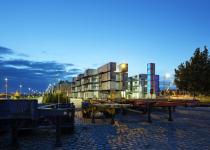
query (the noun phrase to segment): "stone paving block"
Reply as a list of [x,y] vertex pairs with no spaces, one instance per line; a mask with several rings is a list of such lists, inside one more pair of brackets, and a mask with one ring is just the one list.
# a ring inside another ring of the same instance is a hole
[[[167,114],[164,114],[164,112],[153,112],[152,118],[153,120],[152,124],[146,122],[147,118],[145,115],[128,114],[124,116],[115,116],[115,125],[110,125],[109,121],[100,122],[100,120],[97,120],[96,124],[92,124],[90,120],[81,118],[81,113],[77,111],[75,120],[76,122],[75,132],[71,135],[63,135],[62,140],[63,150],[76,149],[74,150],[82,149],[80,150],[94,149],[98,150],[99,149],[144,149],[153,150],[151,149],[159,150],[181,150],[185,149],[194,150],[206,150],[210,149],[210,108],[179,108],[173,114],[174,122],[167,122]],[[50,149],[54,149],[55,135],[55,131],[36,131],[32,135],[24,137],[20,137],[19,140],[20,146],[22,150],[29,149],[31,150],[36,149],[45,150]],[[0,137],[0,149],[6,149],[9,142],[9,135],[5,135]]]

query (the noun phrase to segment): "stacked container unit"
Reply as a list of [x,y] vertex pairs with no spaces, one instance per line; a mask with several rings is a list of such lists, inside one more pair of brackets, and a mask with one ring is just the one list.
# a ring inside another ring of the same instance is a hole
[[76,80],[76,86],[75,90],[77,93],[77,98],[83,99],[84,97],[84,92],[82,90],[81,80],[84,76],[84,74],[79,74]]
[[122,63],[124,64],[121,64],[118,66],[119,70],[119,74],[121,78],[120,83],[122,84],[121,95],[122,98],[126,98],[126,90],[128,87],[128,81],[127,83],[128,79],[128,64]]
[[159,75],[155,75],[155,91],[156,95],[159,95],[160,94],[159,81]]
[[128,77],[127,83],[126,96],[127,99],[131,99],[132,97],[132,84],[133,78],[132,77]]
[[147,94],[148,98],[152,97],[155,93],[155,64],[154,63],[151,63],[147,64]]
[[59,92],[60,92],[65,95],[69,97],[72,95],[70,95],[71,91],[71,83],[67,81],[63,81],[61,82],[60,82],[56,85],[54,87],[54,92],[58,93]]
[[[141,74],[129,77],[128,83],[128,87],[126,92],[126,98],[131,99],[151,98],[151,93],[150,95],[152,84],[153,86],[154,92],[152,96],[152,98],[156,98],[154,97],[159,94],[160,90],[159,89],[159,75],[153,75],[155,76],[155,80],[151,80],[151,76],[150,72],[147,74]],[[155,84],[155,89],[154,87]],[[154,74],[154,71],[153,72]]]
[[140,85],[140,89],[141,93],[140,96],[141,94],[140,98],[145,98],[147,94],[147,79],[148,75],[146,74],[140,74],[139,77]]
[[134,99],[144,98],[145,96],[145,91],[146,93],[145,89],[146,85],[145,85],[147,78],[147,74],[140,74],[138,75],[134,75],[136,76],[129,77],[129,89],[128,87],[129,91],[128,90],[129,94],[128,92],[129,95],[126,97]]
[[97,99],[98,97],[98,89],[99,91],[98,86],[99,86],[98,83],[98,74],[96,69],[87,69],[85,72],[83,79],[84,79],[84,85],[81,86],[84,86],[84,99],[93,99],[93,98]]
[[98,67],[99,79],[99,86],[100,92],[101,90],[100,97],[103,99],[118,99],[124,97],[125,97],[125,91],[127,88],[127,83],[128,75],[127,73],[128,69],[128,65],[126,64],[121,64],[117,66],[115,62],[111,62],[107,64],[99,68]]
[[99,87],[100,93],[99,98],[102,99],[106,99],[110,98],[111,92],[115,90],[114,83],[112,82],[115,82],[116,78],[115,69],[116,71],[116,63],[112,62],[109,63],[104,65],[98,68],[99,80]]
[[138,99],[140,96],[140,90],[139,92],[140,86],[140,82],[139,75],[134,76],[131,78],[133,78],[132,81],[132,98],[134,99]]
[[77,96],[75,90],[75,88],[76,84],[75,86],[76,77],[74,77],[73,76],[72,81],[70,85],[71,89],[70,97],[72,98],[76,98]]
[[[72,91],[72,97],[74,97],[86,99],[112,99],[121,98],[122,92],[126,92],[125,91],[127,87],[127,85],[128,73],[127,75],[128,65],[126,64],[120,64],[118,70],[115,62],[111,62],[102,66],[97,69],[87,69],[84,74],[80,74],[77,78],[73,79],[71,91]],[[125,93],[123,93],[123,94],[125,98]]]

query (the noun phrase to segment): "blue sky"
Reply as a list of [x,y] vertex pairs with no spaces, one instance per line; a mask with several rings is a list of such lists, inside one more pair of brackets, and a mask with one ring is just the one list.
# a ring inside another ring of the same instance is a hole
[[[10,61],[20,60],[34,63],[41,62],[45,65],[53,61],[52,69],[56,70],[56,65],[60,65],[62,71],[59,75],[49,79],[47,75],[41,78],[47,78],[34,87],[44,89],[48,83],[64,76],[69,76],[74,75],[87,68],[96,68],[103,64],[111,61],[124,62],[129,63],[129,75],[141,73],[146,73],[146,63],[151,62],[156,62],[156,72],[161,75],[168,73],[174,74],[174,68],[191,56],[196,48],[210,45],[210,2],[207,0],[176,0],[172,1],[166,0],[43,0],[0,0],[0,47],[1,45],[0,54],[3,68]],[[30,82],[24,83],[27,87],[31,86],[35,86],[29,77],[22,77],[22,72],[16,67],[21,73],[12,81],[17,88],[18,83],[25,82],[25,78]],[[0,84],[3,85],[3,78],[6,76],[12,76],[11,72],[9,73],[10,66],[7,71],[0,73],[1,77]],[[10,54],[3,52],[4,48],[12,50]],[[66,67],[71,72],[65,74]],[[19,77],[22,81],[16,81]],[[23,66],[22,62],[18,64]],[[66,64],[72,64],[67,67]],[[22,70],[27,69],[22,67]]]

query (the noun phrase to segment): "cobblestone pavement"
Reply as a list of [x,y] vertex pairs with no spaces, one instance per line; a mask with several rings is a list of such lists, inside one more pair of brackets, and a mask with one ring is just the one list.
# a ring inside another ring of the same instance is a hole
[[[70,135],[62,135],[62,148],[56,148],[65,150],[84,149],[88,150],[91,149],[131,149],[162,150],[182,150],[186,149],[195,150],[206,150],[210,149],[210,108],[179,108],[173,113],[173,117],[174,121],[170,123],[167,119],[168,115],[166,112],[160,112],[160,111],[152,113],[152,124],[146,122],[148,116],[135,113],[129,113],[125,116],[121,115],[116,116],[115,121],[115,125],[110,125],[110,120],[106,119],[97,119],[95,124],[91,124],[89,119],[82,119],[80,111],[76,113],[76,123],[75,132]],[[35,150],[37,149],[42,150],[55,149],[54,145],[55,143],[55,132],[53,131],[41,130],[43,131],[37,131],[30,135],[20,136],[19,140],[20,148],[22,150]],[[5,135],[0,137],[0,149],[6,149],[9,142],[9,136]]]

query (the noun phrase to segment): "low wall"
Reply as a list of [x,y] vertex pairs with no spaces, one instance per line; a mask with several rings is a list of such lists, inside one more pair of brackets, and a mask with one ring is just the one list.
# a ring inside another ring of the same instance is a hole
[[37,115],[37,100],[21,99],[17,100],[0,100],[0,119],[14,119],[12,118],[19,119],[31,119],[36,117]]
[[78,99],[72,98],[70,100],[71,103],[74,103],[76,109],[77,108],[81,108],[82,99]]

